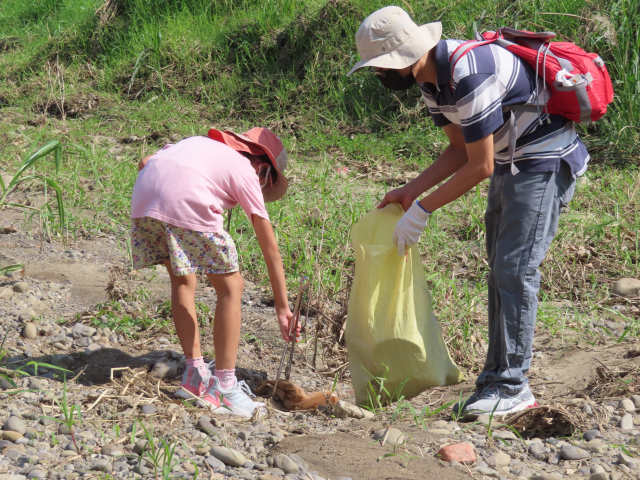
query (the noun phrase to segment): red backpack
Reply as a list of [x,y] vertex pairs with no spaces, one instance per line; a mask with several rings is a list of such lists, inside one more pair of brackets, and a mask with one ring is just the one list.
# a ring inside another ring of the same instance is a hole
[[596,121],[606,113],[607,107],[613,100],[613,86],[605,65],[599,54],[587,52],[571,42],[550,42],[556,35],[552,32],[532,32],[517,30],[504,26],[496,31],[487,31],[478,36],[479,40],[470,40],[462,43],[454,51],[449,58],[452,74],[456,63],[469,51],[479,46],[494,43],[512,52],[533,68],[536,73],[548,86],[551,94],[547,103],[542,107],[527,105],[510,107],[515,109],[522,108],[541,109],[550,114],[557,114],[576,122]]

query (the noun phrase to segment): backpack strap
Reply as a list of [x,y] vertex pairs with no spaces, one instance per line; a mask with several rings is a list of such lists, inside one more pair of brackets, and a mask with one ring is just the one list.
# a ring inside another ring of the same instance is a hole
[[471,50],[480,46],[488,44],[493,43],[498,39],[495,39],[479,41],[473,40],[468,40],[463,42],[455,48],[449,57],[450,69],[450,81],[449,85],[451,90],[453,91],[453,73],[457,62]]

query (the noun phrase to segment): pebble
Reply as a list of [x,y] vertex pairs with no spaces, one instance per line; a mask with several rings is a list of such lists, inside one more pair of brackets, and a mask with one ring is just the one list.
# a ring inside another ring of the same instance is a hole
[[613,292],[621,296],[628,297],[632,297],[637,296],[640,292],[640,279],[630,278],[621,278],[614,283],[613,288]]
[[204,432],[208,435],[212,437],[216,437],[216,431],[213,425],[212,425],[210,417],[206,415],[202,415],[198,420],[197,426]]
[[7,430],[17,432],[22,435],[26,432],[26,427],[22,419],[16,416],[10,416],[3,425],[3,430]]
[[215,446],[211,448],[210,454],[217,458],[226,464],[231,466],[238,467],[243,466],[250,461],[241,453],[236,450],[229,448],[221,446]]
[[36,326],[33,322],[29,322],[25,324],[22,334],[24,338],[29,339],[33,339],[37,338],[38,334],[38,330]]
[[511,456],[503,452],[497,452],[487,457],[487,464],[495,468],[499,468],[507,466],[511,463]]
[[627,414],[623,415],[620,421],[620,429],[624,431],[631,430],[634,428],[634,424],[633,417],[630,413],[625,413]]
[[590,457],[590,453],[580,448],[576,447],[572,445],[564,445],[560,450],[559,454],[561,459],[566,460],[579,460],[588,458]]
[[103,446],[101,450],[103,455],[114,456],[120,456],[124,455],[124,450],[121,445],[113,444],[108,444],[104,446]]
[[609,480],[609,475],[605,472],[596,472],[598,473],[594,473],[589,476],[589,480]]
[[205,460],[208,465],[216,472],[224,471],[226,468],[226,466],[224,462],[212,455],[208,455]]
[[16,282],[13,286],[13,291],[19,293],[24,293],[28,291],[29,289],[29,285],[28,283],[23,281],[18,281],[20,282]]
[[16,443],[20,438],[24,437],[22,436],[24,435],[18,432],[9,430],[6,430],[2,432],[2,439],[7,440]]
[[297,473],[300,469],[299,465],[293,460],[286,455],[282,454],[279,454],[274,457],[273,464],[278,468],[279,468],[288,474],[291,473]]
[[620,407],[623,411],[631,413],[635,411],[636,408],[634,402],[629,398],[623,398],[620,402]]
[[514,433],[513,431],[509,430],[497,430],[492,433],[494,438],[502,440],[517,440],[518,438]]
[[403,433],[399,430],[393,427],[388,427],[390,428],[386,428],[375,430],[372,435],[375,440],[379,441],[384,444],[395,446],[398,446],[405,442],[405,437]]
[[601,435],[600,431],[596,429],[591,429],[593,430],[588,430],[583,433],[583,438],[588,442],[592,440],[597,437],[600,437]]
[[156,407],[152,404],[142,404],[141,409],[142,413],[146,415],[152,415],[156,413],[157,413],[157,411]]
[[358,419],[371,419],[375,417],[375,414],[370,411],[356,405],[350,403],[340,399],[334,407],[334,412],[337,417],[342,418],[350,417]]
[[457,462],[466,465],[472,464],[476,462],[477,458],[473,445],[468,442],[461,442],[463,443],[451,444],[441,447],[437,453],[437,456],[443,460],[449,462]]

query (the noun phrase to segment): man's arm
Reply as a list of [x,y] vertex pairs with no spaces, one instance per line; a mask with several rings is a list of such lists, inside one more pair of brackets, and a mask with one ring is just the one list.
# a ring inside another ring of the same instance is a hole
[[467,155],[463,136],[460,127],[452,124],[447,124],[443,128],[449,139],[449,145],[443,150],[434,163],[422,172],[419,176],[412,180],[404,186],[387,193],[377,208],[381,208],[390,203],[400,203],[406,211],[416,198],[433,187],[452,175],[464,165],[467,161]]
[[[420,201],[420,205],[427,211],[432,212],[458,198],[483,180],[491,176],[493,172],[494,160],[493,133],[479,140],[469,143],[462,142],[466,161],[456,169],[454,175],[438,188]],[[461,158],[459,142],[462,137],[460,127],[455,127],[457,133],[445,130],[451,141],[449,148],[453,147],[455,154],[450,161],[453,165],[454,159]]]

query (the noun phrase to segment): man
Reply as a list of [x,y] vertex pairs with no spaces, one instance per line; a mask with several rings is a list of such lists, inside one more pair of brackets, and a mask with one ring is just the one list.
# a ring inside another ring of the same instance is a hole
[[356,35],[356,44],[361,59],[348,74],[364,67],[373,67],[376,75],[385,86],[396,90],[418,85],[434,123],[445,131],[450,144],[427,169],[404,186],[387,193],[378,207],[394,202],[401,204],[406,211],[395,228],[394,239],[400,254],[417,242],[432,212],[454,200],[487,178],[491,177],[485,218],[487,255],[490,269],[488,283],[488,310],[489,344],[485,365],[476,382],[476,390],[465,402],[454,405],[454,414],[473,415],[492,412],[502,415],[537,405],[526,376],[530,366],[540,277],[539,267],[557,230],[559,214],[573,196],[576,178],[586,170],[589,154],[576,133],[573,123],[561,117],[545,114],[544,110],[508,108],[525,102],[544,104],[549,94],[530,68],[514,55],[497,45],[482,45],[460,56],[462,40],[441,39],[442,25],[438,22],[418,26],[400,7],[390,6],[376,11],[363,21]]

